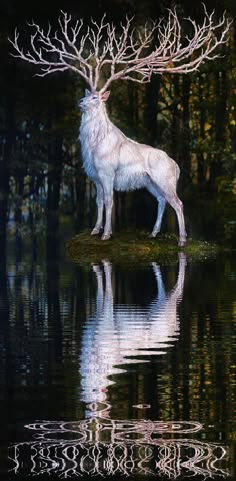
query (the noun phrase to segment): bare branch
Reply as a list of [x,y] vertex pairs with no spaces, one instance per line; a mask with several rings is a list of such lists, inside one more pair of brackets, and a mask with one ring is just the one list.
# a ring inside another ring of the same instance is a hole
[[[112,23],[107,22],[105,14],[99,24],[92,18],[89,26],[85,26],[82,18],[74,22],[68,13],[62,12],[58,19],[59,28],[53,32],[51,25],[45,30],[33,21],[29,25],[34,31],[30,37],[30,50],[26,50],[19,45],[19,32],[15,30],[14,39],[9,39],[16,53],[12,55],[39,67],[39,76],[45,76],[58,71],[72,70],[83,78],[92,90],[100,89],[103,93],[109,87],[110,83],[118,79],[129,80],[141,83],[149,82],[153,74],[174,73],[186,73],[196,71],[207,60],[213,60],[221,55],[220,47],[226,43],[232,22],[223,14],[222,18],[215,22],[214,17],[214,12],[208,13],[204,4],[204,19],[200,26],[192,18],[183,19],[183,28],[175,10],[168,10],[168,18],[146,24],[141,28],[132,27],[133,19],[128,18],[117,27]],[[106,79],[101,86],[102,79]],[[188,35],[184,34],[187,29]]]

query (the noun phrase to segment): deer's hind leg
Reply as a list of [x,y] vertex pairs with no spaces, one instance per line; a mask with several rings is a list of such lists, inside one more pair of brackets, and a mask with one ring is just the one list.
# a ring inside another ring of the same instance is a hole
[[155,185],[150,182],[150,183],[147,187],[148,191],[156,198],[158,203],[157,210],[157,217],[151,235],[150,233],[150,237],[156,237],[156,236],[160,231],[164,212],[166,204],[166,202],[165,197],[160,194],[155,186]]
[[[158,215],[156,223],[154,227],[154,235],[156,230],[155,227],[159,227],[162,217],[164,210],[164,208],[166,201],[170,204],[175,211],[177,216],[179,231],[179,246],[184,246],[186,242],[186,237],[187,237],[185,228],[185,224],[183,210],[183,205],[176,192],[176,182],[170,180],[165,186],[164,182],[160,187],[158,180],[158,176],[153,175],[149,177],[151,177],[151,181],[150,185],[154,187],[154,192],[156,189],[156,198],[158,194],[163,200],[162,206]],[[148,190],[151,192],[150,188],[151,187],[147,186]]]
[[175,192],[171,195],[167,194],[166,199],[173,208],[175,211],[177,216],[179,228],[179,241],[178,245],[181,247],[185,246],[186,240],[187,234],[186,234],[184,217],[183,210],[183,204],[181,200],[179,198]]

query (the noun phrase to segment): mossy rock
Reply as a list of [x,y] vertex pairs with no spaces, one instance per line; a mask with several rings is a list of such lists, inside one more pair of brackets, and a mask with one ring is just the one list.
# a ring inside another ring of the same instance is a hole
[[189,238],[185,247],[178,247],[178,239],[175,235],[164,234],[158,235],[155,239],[149,238],[147,232],[138,232],[134,231],[117,233],[109,240],[103,242],[99,236],[92,236],[87,231],[79,234],[72,238],[67,244],[67,252],[72,260],[81,264],[98,262],[104,259],[119,263],[145,263],[153,261],[172,262],[177,261],[179,252],[184,252],[189,258],[200,259],[204,259],[208,257],[217,255],[219,248],[216,244],[211,244],[205,241],[195,241]]

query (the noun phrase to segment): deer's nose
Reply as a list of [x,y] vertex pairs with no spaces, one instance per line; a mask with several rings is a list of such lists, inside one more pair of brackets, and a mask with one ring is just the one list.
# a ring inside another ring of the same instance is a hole
[[82,98],[80,99],[79,99],[78,103],[78,107],[81,108],[83,107],[84,103],[84,99]]

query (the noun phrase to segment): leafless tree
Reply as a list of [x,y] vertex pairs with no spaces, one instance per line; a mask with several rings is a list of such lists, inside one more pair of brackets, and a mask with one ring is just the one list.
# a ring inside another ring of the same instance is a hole
[[145,187],[155,196],[159,204],[157,219],[152,232],[153,238],[159,232],[166,201],[170,203],[175,210],[178,218],[180,237],[179,244],[184,245],[186,238],[182,204],[176,193],[176,186],[179,175],[179,169],[175,162],[162,151],[134,142],[126,137],[108,118],[105,107],[105,102],[109,96],[108,87],[116,80],[128,80],[141,83],[149,82],[152,75],[166,73],[183,74],[195,71],[207,60],[213,60],[221,55],[220,46],[227,42],[227,36],[231,23],[224,13],[219,21],[214,21],[214,12],[209,14],[204,5],[204,17],[201,25],[191,18],[184,19],[188,25],[189,35],[184,35],[176,10],[168,10],[168,19],[162,19],[158,22],[147,23],[142,27],[133,27],[133,19],[126,18],[118,27],[108,21],[105,14],[100,23],[93,20],[87,27],[82,19],[73,22],[72,16],[62,12],[58,19],[59,29],[54,31],[50,24],[46,30],[33,22],[29,25],[33,30],[28,51],[19,45],[19,34],[16,29],[14,39],[9,39],[15,50],[14,56],[36,65],[39,69],[38,75],[42,77],[56,72],[70,70],[82,77],[90,89],[80,103],[83,113],[80,134],[85,171],[96,184],[97,192],[98,220],[91,234],[98,234],[102,227],[103,209],[105,203],[106,210],[106,221],[103,236],[104,241],[111,236],[111,214],[114,188],[118,190],[128,190]]

